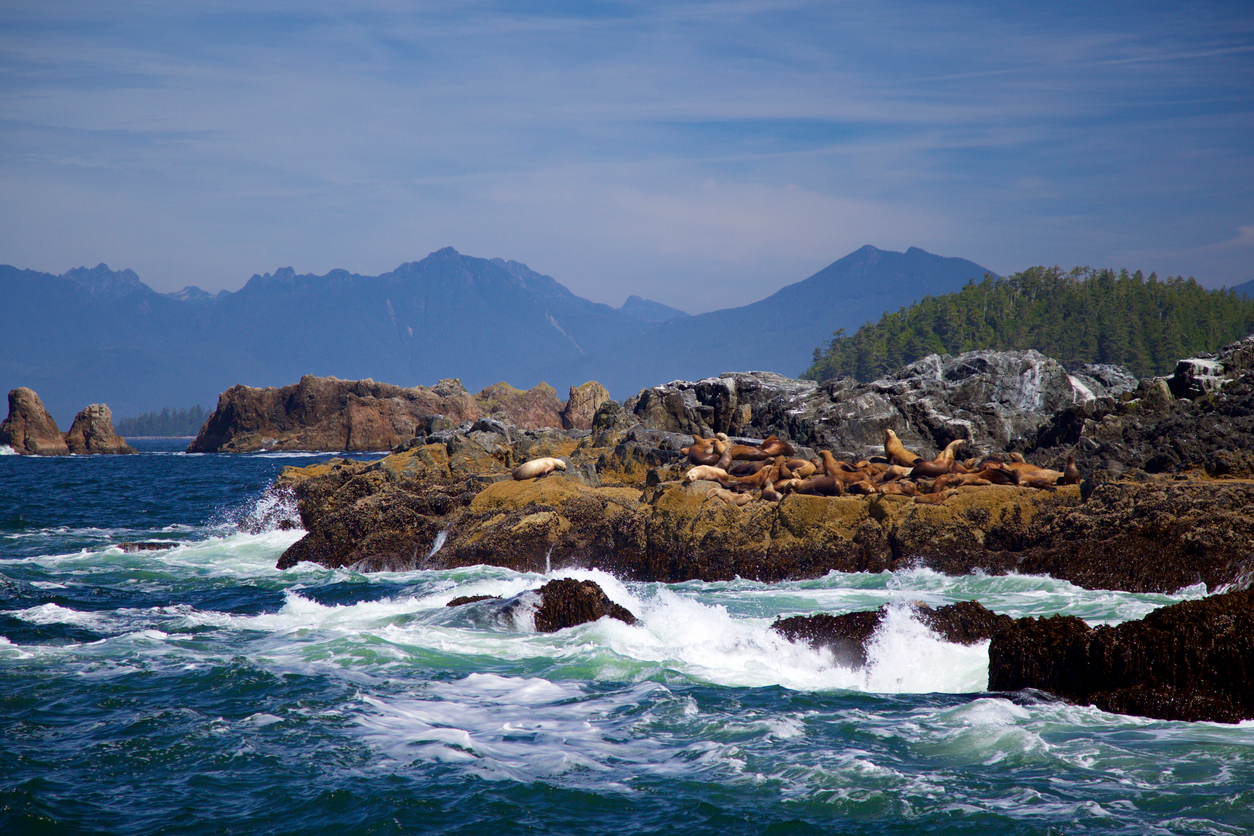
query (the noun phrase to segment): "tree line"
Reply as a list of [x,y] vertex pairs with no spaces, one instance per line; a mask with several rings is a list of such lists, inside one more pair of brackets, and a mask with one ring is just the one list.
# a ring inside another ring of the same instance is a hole
[[929,354],[954,354],[981,349],[1035,349],[1062,362],[1069,370],[1086,363],[1106,363],[1124,366],[1139,377],[1169,374],[1179,359],[1217,348],[1254,332],[1254,301],[1229,290],[1206,290],[1192,278],[1175,277],[1160,281],[1155,274],[1078,267],[1068,272],[1058,268],[1035,267],[998,280],[989,275],[979,282],[971,281],[959,291],[922,300],[860,327],[853,336],[837,330],[830,342],[814,350],[814,364],[801,376],[815,381],[846,375],[867,383]]
[[172,410],[168,407],[163,408],[160,413],[154,412],[143,414],[139,416],[119,419],[115,425],[115,432],[122,437],[143,437],[147,436],[166,437],[193,436],[198,434],[208,415],[203,407],[198,404],[188,409]]

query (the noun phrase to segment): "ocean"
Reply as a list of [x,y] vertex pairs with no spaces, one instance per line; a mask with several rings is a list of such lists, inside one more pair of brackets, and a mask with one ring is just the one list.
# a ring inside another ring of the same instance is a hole
[[[1139,618],[1157,607],[1207,594],[1199,585],[1167,596],[1086,590],[1042,576],[945,576],[929,571],[844,575],[769,585],[752,582],[627,583],[595,570],[521,574],[494,567],[368,574],[304,564],[279,572],[274,563],[301,531],[255,530],[275,500],[265,489],[283,466],[328,458],[295,454],[185,455],[182,440],[136,440],[140,456],[45,458],[0,455],[0,832],[4,834],[605,834],[1016,833],[1241,834],[1254,833],[1254,726],[1167,722],[1110,714],[1033,692],[989,693],[987,642],[969,647],[944,643],[911,616],[910,601],[939,605],[972,599],[1009,616],[1072,614],[1099,625]],[[607,619],[550,635],[496,620],[486,608],[444,606],[457,595],[514,595],[560,576],[592,579],[641,619],[633,626]],[[886,603],[892,607],[862,669],[842,668],[829,654],[788,643],[768,628],[778,616],[870,610]],[[168,541],[169,550],[123,552],[123,541]]]

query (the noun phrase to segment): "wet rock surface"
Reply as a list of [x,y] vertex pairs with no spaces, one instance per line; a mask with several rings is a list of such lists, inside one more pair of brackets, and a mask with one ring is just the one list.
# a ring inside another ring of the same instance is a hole
[[[821,614],[778,619],[771,628],[793,642],[804,641],[813,647],[829,649],[838,663],[848,666],[866,665],[868,643],[887,615],[888,606],[874,610],[835,615]],[[1012,626],[1015,621],[1008,616],[995,614],[974,600],[935,608],[919,602],[911,605],[916,618],[948,642],[968,645],[990,639],[997,633]]]
[[502,609],[504,615],[513,618],[518,608],[534,608],[534,624],[537,632],[551,632],[598,620],[607,616],[629,624],[635,624],[638,620],[630,611],[610,600],[597,583],[566,578],[550,581],[540,588],[510,600]]
[[1077,617],[1024,618],[993,636],[990,646],[989,689],[1007,691],[1036,688],[1081,704],[1091,704],[1107,711],[1169,720],[1235,722],[1254,717],[1254,597],[1249,590],[1222,594],[1158,609],[1141,620],[1093,628]]

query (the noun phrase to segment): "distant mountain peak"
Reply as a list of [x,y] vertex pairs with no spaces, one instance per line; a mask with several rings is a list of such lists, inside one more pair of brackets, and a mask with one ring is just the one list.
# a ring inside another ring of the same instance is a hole
[[103,262],[92,268],[81,267],[68,270],[62,277],[76,282],[86,288],[92,295],[100,297],[119,297],[149,289],[131,269],[114,272]]
[[636,295],[630,295],[619,310],[623,313],[633,318],[644,322],[657,323],[663,322],[671,319],[690,316],[683,311],[652,300],[648,300]]

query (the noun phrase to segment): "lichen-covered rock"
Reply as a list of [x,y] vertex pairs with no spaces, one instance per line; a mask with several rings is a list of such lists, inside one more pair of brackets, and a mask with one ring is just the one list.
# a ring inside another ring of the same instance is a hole
[[54,420],[34,391],[26,387],[17,387],[8,393],[9,412],[4,422],[0,424],[0,445],[5,445],[24,455],[68,455],[70,451]]
[[1094,705],[1108,711],[1172,720],[1233,722],[1254,717],[1254,594],[1246,589],[1157,609],[1142,620],[1092,628],[1076,617],[1024,618],[994,636],[990,646],[990,690],[1040,689],[1077,703]]
[[138,451],[128,445],[125,439],[116,435],[113,427],[111,410],[105,404],[93,404],[78,413],[69,431],[65,433],[64,440],[71,453],[78,454],[133,454]]

